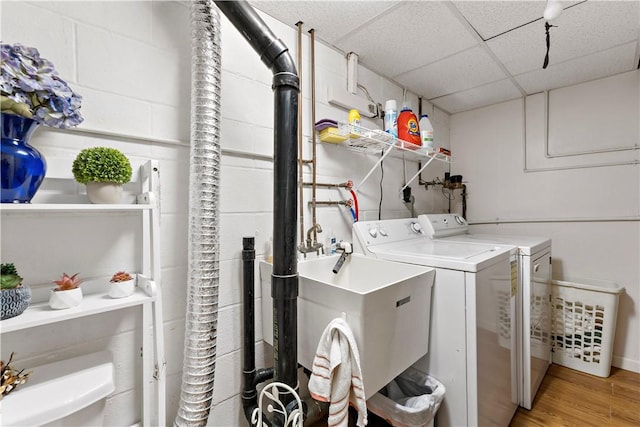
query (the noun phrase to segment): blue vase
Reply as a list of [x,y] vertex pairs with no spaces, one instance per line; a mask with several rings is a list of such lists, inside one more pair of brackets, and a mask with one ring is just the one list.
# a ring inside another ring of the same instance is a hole
[[29,203],[34,196],[45,176],[46,170],[46,162],[43,156],[33,147],[29,145],[29,139],[39,124],[35,120],[11,114],[1,114],[1,203]]

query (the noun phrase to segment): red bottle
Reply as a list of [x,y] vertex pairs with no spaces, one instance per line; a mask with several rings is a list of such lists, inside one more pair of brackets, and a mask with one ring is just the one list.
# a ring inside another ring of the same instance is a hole
[[398,138],[402,140],[401,144],[403,148],[412,149],[419,149],[422,145],[418,121],[414,113],[408,107],[404,107],[398,117]]

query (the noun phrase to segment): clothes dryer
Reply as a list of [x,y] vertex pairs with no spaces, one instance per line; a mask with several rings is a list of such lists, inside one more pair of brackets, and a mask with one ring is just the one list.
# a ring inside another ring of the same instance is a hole
[[519,405],[527,409],[531,409],[534,398],[552,360],[551,345],[551,309],[550,305],[551,291],[551,239],[543,237],[469,233],[469,224],[463,217],[453,214],[430,214],[417,216],[425,236],[443,241],[469,243],[504,244],[515,245],[517,249],[517,276],[518,280],[517,317],[518,366]]
[[[517,361],[515,325],[516,303],[512,290],[511,267],[511,255],[516,251],[514,246],[476,243],[451,242],[426,239],[416,218],[378,221],[360,221],[353,225],[354,251],[368,256],[399,262],[433,267],[435,271],[431,310],[429,353],[413,366],[443,383],[446,389],[444,400],[436,416],[437,426],[508,426],[517,406]],[[509,325],[509,333],[501,333],[499,328]]]

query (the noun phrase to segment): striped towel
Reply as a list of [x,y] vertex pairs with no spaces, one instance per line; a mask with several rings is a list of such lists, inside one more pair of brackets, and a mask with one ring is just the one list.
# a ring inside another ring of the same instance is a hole
[[350,403],[358,410],[357,427],[364,427],[367,423],[367,412],[358,349],[352,332],[348,324],[342,318],[336,318],[325,328],[318,345],[308,386],[311,396],[316,400],[330,403],[328,423],[328,427],[348,427],[348,408]]

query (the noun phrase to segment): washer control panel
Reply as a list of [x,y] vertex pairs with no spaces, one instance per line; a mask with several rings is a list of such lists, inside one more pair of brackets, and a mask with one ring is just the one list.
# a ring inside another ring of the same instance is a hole
[[425,214],[418,216],[418,220],[426,235],[432,238],[446,237],[448,236],[464,234],[468,233],[468,224],[464,218],[456,214]]
[[354,223],[353,227],[354,241],[358,240],[365,246],[389,243],[414,239],[424,239],[425,236],[422,230],[422,226],[416,218],[409,218],[407,219],[396,219],[376,221],[361,221]]

